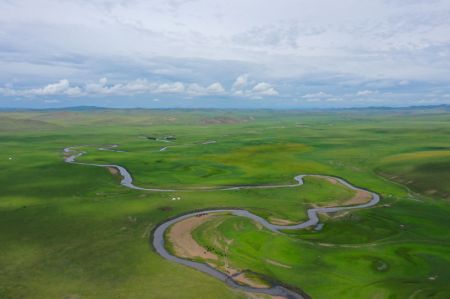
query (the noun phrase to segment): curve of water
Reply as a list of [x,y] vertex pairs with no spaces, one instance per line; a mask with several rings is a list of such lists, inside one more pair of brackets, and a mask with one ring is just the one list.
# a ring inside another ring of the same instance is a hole
[[299,224],[291,225],[277,225],[270,223],[263,218],[243,209],[216,209],[190,213],[178,217],[167,221],[157,226],[154,231],[152,244],[157,253],[166,259],[198,270],[214,277],[224,282],[230,286],[248,292],[262,293],[269,295],[300,299],[309,297],[305,294],[300,294],[295,292],[280,285],[276,285],[270,288],[256,288],[239,284],[230,276],[206,264],[185,259],[180,258],[169,253],[165,247],[164,235],[166,230],[173,224],[184,219],[206,213],[229,212],[237,216],[246,217],[251,219],[259,223],[269,230],[275,232],[279,232],[282,230],[291,230],[302,229],[319,224],[319,213],[331,213],[345,210],[358,209],[370,207],[375,205],[380,201],[380,197],[377,193],[354,186],[348,182],[341,178],[331,176],[311,174],[301,174],[294,177],[296,183],[284,185],[233,186],[233,187],[218,188],[202,187],[194,189],[174,189],[146,188],[135,186],[131,175],[124,167],[113,164],[99,164],[78,162],[75,160],[87,152],[83,151],[79,152],[73,149],[78,146],[64,148],[64,153],[68,154],[73,153],[63,159],[66,163],[103,167],[111,167],[117,169],[122,177],[121,184],[126,187],[138,190],[161,192],[184,191],[202,191],[225,190],[254,189],[283,188],[296,187],[304,184],[303,178],[307,176],[327,178],[331,178],[336,180],[341,184],[353,190],[359,191],[363,190],[370,193],[372,198],[369,202],[357,205],[316,208],[311,208],[307,210],[308,220]]

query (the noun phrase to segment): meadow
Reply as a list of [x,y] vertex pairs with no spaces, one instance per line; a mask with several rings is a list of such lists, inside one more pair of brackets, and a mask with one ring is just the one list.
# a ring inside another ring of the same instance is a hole
[[[165,260],[155,253],[149,242],[152,230],[164,220],[193,210],[224,207],[245,208],[263,217],[302,221],[309,206],[343,202],[351,195],[351,191],[314,178],[307,178],[303,187],[289,189],[167,192],[159,193],[127,189],[119,184],[121,178],[104,168],[64,163],[63,148],[73,145],[87,152],[78,161],[89,163],[112,163],[124,166],[132,173],[136,185],[145,187],[184,188],[293,183],[293,177],[301,173],[322,174],[341,177],[355,185],[379,193],[383,200],[376,207],[323,217],[323,230],[295,230],[286,235],[278,235],[255,226],[250,220],[224,214],[203,224],[193,234],[200,244],[214,247],[214,239],[223,237],[234,240],[227,257],[234,266],[303,290],[314,298],[448,298],[450,275],[450,112],[447,108],[418,109],[309,111],[231,110],[113,110],[102,109],[0,112],[0,220],[0,298],[202,298],[206,293],[211,298],[245,298],[246,294],[232,289],[205,274]],[[97,150],[110,144],[118,144],[118,152]],[[266,261],[273,259],[287,268]]]

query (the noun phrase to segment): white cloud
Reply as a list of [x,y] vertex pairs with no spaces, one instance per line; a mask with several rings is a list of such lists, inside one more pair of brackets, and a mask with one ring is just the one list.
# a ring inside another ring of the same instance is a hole
[[264,82],[259,82],[261,83],[258,83],[253,87],[252,92],[253,94],[267,96],[276,96],[279,94],[277,90],[268,83]]
[[309,99],[315,99],[327,97],[330,97],[331,95],[321,91],[320,92],[307,94],[303,96],[302,97],[302,98]]
[[[370,90],[378,90],[377,97],[383,97],[387,91],[406,92],[404,86],[410,87],[413,95],[419,88],[425,94],[436,86],[448,93],[450,77],[450,0],[432,1],[405,0],[337,1],[329,0],[315,1],[281,0],[269,4],[258,0],[238,1],[201,0],[191,1],[178,0],[81,1],[18,0],[14,1],[0,1],[0,19],[3,24],[1,34],[2,45],[7,45],[0,54],[0,94],[6,97],[57,96],[79,97],[85,95],[97,96],[169,93],[174,97],[209,95],[223,95],[249,98],[279,95],[286,98],[301,98],[304,102],[335,97],[345,93],[349,98],[357,96],[367,103],[376,95]],[[305,85],[332,90],[333,96],[321,91],[300,96]],[[53,84],[31,89],[16,89],[24,82],[33,86],[44,80]],[[72,84],[88,78],[96,78],[105,74],[109,76],[88,84]],[[241,74],[229,87],[215,81],[231,82],[236,74]],[[265,82],[276,82],[276,88],[258,85]],[[19,77],[15,87],[4,84]],[[351,80],[361,82],[350,87],[344,83]],[[147,80],[133,80],[143,75]],[[390,102],[398,104],[393,95]],[[244,10],[247,17],[241,18]]]
[[[157,84],[144,79],[139,79],[123,83],[119,83],[107,85],[108,80],[105,78],[101,78],[97,83],[89,83],[83,86],[71,86],[68,80],[64,79],[60,80],[59,82],[47,85],[41,88],[25,89],[0,88],[0,94],[7,96],[21,95],[26,96],[46,96],[65,95],[70,96],[93,95],[131,95],[149,93],[181,93],[185,92],[185,88],[184,84],[180,82],[176,82]],[[204,87],[203,90],[207,90]]]
[[9,87],[0,87],[0,95],[7,96],[24,96],[28,97],[41,96],[49,96],[64,95],[74,97],[84,95],[92,96],[93,95],[122,95],[122,96],[151,93],[157,94],[161,93],[176,94],[184,94],[192,96],[198,96],[226,94],[226,90],[221,83],[215,82],[205,87],[197,83],[185,84],[181,82],[155,83],[149,81],[145,79],[138,79],[122,83],[108,84],[107,78],[102,78],[93,83],[88,83],[83,86],[71,86],[67,79],[63,79],[55,83],[49,84],[43,87],[30,89],[16,89]]
[[139,93],[143,93],[151,91],[155,86],[155,84],[151,83],[144,79],[139,79],[129,82],[121,87],[121,88],[124,92],[128,92],[134,94]]
[[[438,78],[444,72],[448,80],[450,29],[448,1],[397,1],[375,0],[366,3],[352,0],[313,2],[293,0],[281,0],[270,5],[263,5],[257,0],[240,1],[236,0],[225,1],[212,0],[184,1],[174,10],[169,3],[173,1],[156,0],[152,1],[137,0],[124,4],[120,1],[69,1],[23,0],[16,5],[11,1],[0,1],[0,19],[9,25],[2,29],[2,40],[18,53],[27,53],[30,61],[34,58],[61,51],[66,54],[85,53],[89,58],[124,56],[148,59],[162,56],[180,59],[179,67],[183,68],[183,58],[192,57],[217,61],[231,60],[244,62],[265,67],[268,73],[290,76],[320,71],[328,73],[349,73],[367,77],[369,68],[374,76],[393,77],[399,80],[408,80],[420,77],[427,79],[431,77]],[[172,74],[176,67],[167,66],[158,68],[161,74]],[[241,11],[246,11],[247,18],[241,18]],[[61,64],[54,64],[54,68],[61,68]],[[24,37],[31,42],[23,43]]]
[[247,74],[243,74],[239,76],[238,76],[234,82],[232,86],[232,90],[239,92],[246,87],[248,80],[249,75]]
[[91,83],[87,84],[85,88],[87,93],[102,94],[107,94],[109,93],[109,89],[104,85],[107,83],[107,79],[105,78],[101,78],[98,83]]
[[50,95],[61,94],[65,92],[69,87],[70,89],[70,84],[68,80],[64,79],[63,79],[56,83],[50,84],[42,88],[35,89],[31,90],[32,93],[36,95]]
[[82,95],[82,90],[78,87],[71,87],[69,88],[65,91],[65,93],[66,95],[71,96],[78,96]]
[[198,96],[206,94],[206,89],[202,86],[196,83],[192,83],[187,86],[186,92],[191,95]]
[[67,79],[63,79],[56,83],[50,84],[42,88],[32,89],[26,92],[30,95],[43,96],[59,95],[76,96],[80,95],[82,93],[80,88],[78,87],[72,87],[71,88],[70,83]]
[[251,89],[251,83],[249,79],[249,74],[242,74],[237,77],[234,82],[231,89],[232,93],[236,96],[240,96],[254,98],[260,98],[263,96],[274,96],[279,95],[278,91],[270,84],[266,82],[262,82],[256,83]]
[[78,86],[72,87],[67,79],[63,79],[55,83],[49,84],[45,86],[40,88],[26,89],[15,89],[8,87],[4,88],[0,88],[0,94],[6,96],[23,96],[27,97],[32,96],[53,96],[57,95],[74,96],[78,96],[82,94],[82,91]]
[[195,83],[190,84],[187,86],[186,93],[190,95],[199,96],[208,95],[221,94],[225,92],[225,90],[223,86],[219,82],[215,82],[209,85],[210,86],[205,87],[199,84]]
[[216,94],[220,94],[225,92],[225,90],[223,86],[218,82],[214,82],[216,83],[213,83],[206,88],[209,93]]
[[[25,89],[16,89],[9,87],[0,88],[0,95],[9,96],[49,96],[64,95],[74,97],[83,95],[88,96],[103,95],[101,96],[112,95],[117,96],[119,95],[124,96],[142,94],[182,94],[190,96],[222,95],[229,96],[238,96],[256,98],[254,97],[275,96],[279,94],[277,90],[270,84],[266,82],[260,82],[247,89],[233,90],[227,91],[219,81],[206,86],[196,83],[187,84],[180,82],[155,83],[144,79],[138,79],[127,82],[110,84],[108,85],[109,80],[106,78],[101,78],[96,82],[78,86],[71,86],[67,79],[63,79],[55,83],[49,84],[41,88]],[[234,88],[238,85],[239,89],[248,85],[248,75],[242,75],[236,80],[238,84],[233,84]]]
[[363,91],[358,91],[356,94],[356,96],[367,96],[372,95],[377,93],[377,91],[369,90],[361,90]]
[[183,83],[179,82],[174,82],[176,83],[166,83],[158,85],[156,89],[155,88],[155,92],[160,93],[183,93],[185,90],[185,86]]
[[90,83],[86,84],[85,88],[85,92],[88,94],[113,95],[129,95],[145,93],[150,92],[155,89],[156,85],[144,79],[139,79],[124,83],[118,83],[110,85],[106,85],[108,81],[106,78],[102,78],[96,83]]
[[[233,83],[232,90],[238,95],[246,96],[244,91],[257,82],[248,82],[248,77],[257,74],[263,81],[284,80],[291,82],[314,75],[329,74],[334,78],[344,75],[395,82],[396,86],[407,85],[415,80],[448,82],[450,78],[450,9],[449,1],[389,1],[383,0],[363,1],[345,0],[341,1],[325,0],[319,3],[314,1],[282,0],[269,4],[256,0],[241,1],[237,0],[223,1],[214,0],[176,1],[180,5],[172,6],[173,1],[156,0],[120,1],[68,1],[22,0],[18,1],[0,1],[0,20],[9,26],[2,26],[2,44],[7,45],[0,62],[0,80],[19,78],[52,80],[56,78],[71,78],[77,82],[82,78],[107,74],[111,78],[129,80],[144,73],[134,67],[139,63],[143,70],[161,75],[148,80],[204,82],[204,78],[220,78],[209,75],[218,71],[213,64],[224,61],[240,63],[246,67],[223,69],[231,80],[231,74],[244,73]],[[101,80],[92,88],[103,94],[114,91],[106,80]],[[205,74],[201,81],[187,77],[197,65],[204,66]],[[153,65],[148,61],[165,56],[176,63]],[[156,87],[116,86],[115,89],[144,91]],[[53,86],[46,90],[34,91],[46,95],[60,92],[51,90],[59,86]],[[182,87],[160,87],[181,94]],[[75,88],[64,92],[73,97],[81,92]],[[4,94],[12,91],[4,88],[0,90]],[[194,67],[192,59],[198,59]],[[120,68],[110,62],[118,62]],[[244,10],[247,17],[241,18]]]

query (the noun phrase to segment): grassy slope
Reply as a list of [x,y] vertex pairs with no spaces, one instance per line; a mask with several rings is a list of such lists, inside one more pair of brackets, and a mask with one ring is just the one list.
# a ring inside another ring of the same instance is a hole
[[[448,236],[439,234],[448,223],[446,216],[450,209],[436,213],[432,207],[424,210],[422,204],[415,204],[416,214],[410,215],[412,207],[400,207],[391,209],[388,223],[380,223],[380,211],[385,209],[375,209],[358,213],[352,217],[332,220],[325,226],[323,232],[304,231],[299,235],[284,236],[264,230],[260,230],[247,219],[233,216],[217,217],[198,228],[194,233],[194,238],[205,247],[223,252],[218,246],[216,240],[234,240],[226,256],[231,266],[240,269],[250,269],[261,274],[303,289],[315,298],[369,298],[375,296],[405,298],[420,289],[424,298],[433,294],[435,298],[446,298],[450,291],[447,282],[449,276]],[[416,220],[417,214],[422,217],[437,218],[433,224],[424,224]],[[270,263],[270,260],[290,267],[289,269]],[[305,240],[313,240],[318,243],[309,243]],[[323,283],[334,287],[324,288]],[[399,223],[408,223],[403,228]]]
[[425,150],[412,152],[390,156],[382,160],[378,172],[392,180],[396,181],[405,185],[417,192],[441,198],[450,199],[450,171],[450,147],[429,151]]
[[[331,275],[337,271],[348,271],[359,279],[335,291],[336,298],[351,295],[360,297],[381,292],[381,298],[395,293],[399,297],[417,289],[425,289],[420,296],[430,292],[449,295],[440,282],[448,280],[448,220],[441,213],[448,213],[448,204],[440,200],[442,193],[409,195],[406,189],[377,175],[375,171],[389,174],[402,172],[397,169],[383,169],[388,157],[422,150],[439,152],[449,144],[449,114],[405,116],[364,115],[352,112],[307,114],[260,112],[203,112],[161,111],[155,112],[109,111],[103,112],[2,113],[0,165],[4,170],[0,175],[0,298],[57,298],[74,295],[90,298],[124,297],[129,298],[197,298],[207,292],[218,298],[234,298],[240,295],[213,279],[189,269],[165,261],[150,250],[147,241],[150,230],[163,219],[194,209],[227,206],[250,208],[264,216],[272,215],[293,220],[301,219],[308,200],[314,200],[315,193],[306,184],[304,193],[291,190],[250,190],[246,191],[160,194],[139,192],[122,188],[105,169],[62,163],[62,148],[70,145],[119,143],[127,153],[95,151],[92,147],[82,160],[122,164],[132,171],[138,184],[149,186],[180,186],[250,184],[291,182],[293,176],[299,173],[322,173],[341,176],[355,184],[379,192],[392,207],[356,212],[351,217],[327,222],[322,233],[301,232],[289,238],[275,238],[268,255],[276,255],[278,246],[296,249],[302,259],[298,266],[309,262],[309,271],[316,265],[314,257],[318,250],[330,264],[315,268],[316,272],[278,270],[277,277],[299,285],[310,292],[326,299],[329,288],[320,287],[319,282],[334,286],[350,274]],[[370,247],[370,255],[391,261],[389,275],[368,272],[372,264],[364,259],[354,264],[349,262],[367,254],[367,249],[326,249],[313,244],[307,245],[297,238],[338,244],[376,242],[387,239],[391,244]],[[158,152],[166,143],[142,139],[141,136],[177,135],[177,141],[166,152]],[[442,183],[432,185],[434,171],[423,171],[419,169],[417,173],[428,178],[429,186],[419,187],[413,182],[410,187],[417,191],[444,188]],[[236,120],[231,124],[205,125],[202,120],[225,116]],[[415,263],[402,262],[395,252],[397,247],[406,248]],[[247,244],[254,238],[264,240],[266,232],[248,230]],[[437,158],[443,174],[448,175],[449,169]],[[218,140],[216,144],[198,145],[205,140]],[[435,281],[426,280],[432,273],[440,273]],[[413,229],[404,231],[398,227],[403,223]],[[182,196],[182,201],[172,202],[171,196]],[[367,280],[373,283],[361,288]],[[258,261],[252,261],[259,271]],[[310,187],[319,182],[310,181]]]

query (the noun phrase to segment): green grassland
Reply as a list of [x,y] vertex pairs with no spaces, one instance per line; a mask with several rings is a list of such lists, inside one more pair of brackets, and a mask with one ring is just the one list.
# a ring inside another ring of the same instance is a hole
[[[305,112],[261,111],[106,110],[19,112],[0,112],[0,248],[0,298],[200,298],[206,294],[213,298],[243,298],[243,294],[202,273],[164,260],[154,252],[148,242],[153,228],[167,218],[198,209],[229,207],[245,208],[266,218],[273,217],[295,221],[304,220],[306,209],[315,204],[340,203],[351,195],[350,191],[319,179],[307,178],[304,186],[286,189],[154,193],[127,189],[119,184],[119,177],[113,176],[104,168],[63,163],[63,147],[77,145],[88,152],[78,161],[92,163],[112,163],[124,166],[131,172],[138,186],[179,188],[292,183],[295,174],[314,173],[343,177],[354,185],[378,192],[383,197],[379,206],[324,219],[322,231],[304,230],[278,236],[258,228],[248,220],[225,215],[216,231],[207,228],[217,219],[200,227],[194,236],[203,244],[224,235],[235,240],[230,248],[229,261],[234,265],[303,289],[316,298],[449,298],[450,290],[446,284],[450,279],[450,207],[449,203],[450,159],[450,114],[447,110],[431,110],[395,110],[385,111],[363,110]],[[98,151],[96,147],[118,143],[121,152]],[[289,269],[266,263],[267,258],[288,265]],[[177,137],[171,143],[148,138],[162,138],[170,135]],[[182,197],[180,201],[171,201],[174,196]],[[202,144],[213,139],[216,143]]]

